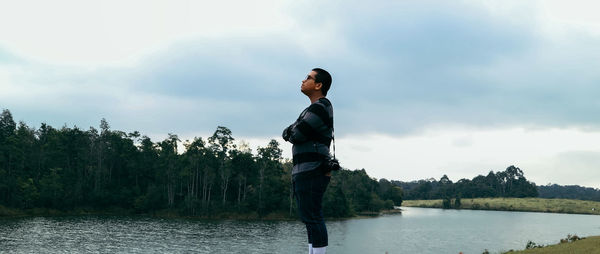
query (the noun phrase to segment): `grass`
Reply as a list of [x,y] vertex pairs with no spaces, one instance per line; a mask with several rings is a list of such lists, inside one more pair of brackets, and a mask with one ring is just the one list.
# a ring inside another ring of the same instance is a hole
[[12,217],[20,215],[20,211],[16,209],[8,208],[1,205],[0,206],[0,217]]
[[66,211],[54,209],[46,208],[38,208],[24,209],[10,208],[0,205],[0,218],[7,217],[5,218],[17,217],[40,216],[61,216],[84,215],[132,215],[134,211],[116,207],[111,207],[103,209],[95,209],[87,207],[81,207]]
[[[513,211],[541,212],[554,213],[583,214],[587,214],[600,215],[600,202],[579,200],[563,199],[524,198],[477,198],[473,199],[461,199],[461,209],[486,210]],[[402,205],[408,207],[442,208],[442,200],[404,200]],[[454,200],[451,202],[454,204]]]
[[540,248],[529,249],[521,251],[509,252],[506,253],[535,254],[552,254],[573,253],[600,254],[600,236],[594,236],[592,237],[586,237],[585,239],[579,240],[573,242],[565,243],[561,243]]

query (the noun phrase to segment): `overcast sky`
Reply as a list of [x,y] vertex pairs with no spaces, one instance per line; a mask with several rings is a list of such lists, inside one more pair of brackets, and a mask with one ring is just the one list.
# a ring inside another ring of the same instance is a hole
[[182,140],[209,136],[220,125],[230,128],[236,140],[246,140],[252,147],[265,146],[272,137],[280,141],[285,157],[291,158],[291,145],[280,138],[281,131],[311,102],[300,92],[301,81],[313,67],[323,67],[333,75],[333,84],[328,96],[334,105],[337,155],[345,168],[353,169],[364,168],[371,177],[407,181],[447,175],[454,181],[493,171],[501,171],[512,165],[520,167],[528,179],[542,185],[549,183],[574,184],[600,188],[600,20],[597,1],[205,1],[0,1],[0,109],[9,109],[15,119],[37,129],[43,121],[55,127],[98,127],[101,118],[106,118],[113,129],[129,132],[137,130],[159,142],[170,133],[178,134]]

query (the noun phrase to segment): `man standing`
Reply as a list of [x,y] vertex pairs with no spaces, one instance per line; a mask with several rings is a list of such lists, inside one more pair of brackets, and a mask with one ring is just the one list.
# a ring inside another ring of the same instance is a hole
[[302,82],[301,91],[310,99],[311,103],[300,115],[297,120],[283,131],[283,139],[293,144],[292,150],[293,160],[292,180],[294,193],[300,217],[306,226],[309,246],[309,254],[318,254],[325,253],[328,242],[327,230],[325,225],[321,206],[324,193],[331,178],[331,173],[327,165],[330,157],[329,149],[333,135],[333,109],[331,103],[326,97],[332,81],[331,75],[323,69],[314,68]]

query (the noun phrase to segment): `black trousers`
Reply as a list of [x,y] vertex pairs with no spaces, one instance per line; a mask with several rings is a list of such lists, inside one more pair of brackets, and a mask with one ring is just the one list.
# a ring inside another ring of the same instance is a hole
[[328,246],[328,238],[326,226],[324,220],[322,209],[322,204],[323,196],[328,185],[331,177],[323,174],[316,174],[311,176],[297,177],[294,181],[294,195],[296,200],[300,218],[306,226],[308,238],[308,242],[315,248]]

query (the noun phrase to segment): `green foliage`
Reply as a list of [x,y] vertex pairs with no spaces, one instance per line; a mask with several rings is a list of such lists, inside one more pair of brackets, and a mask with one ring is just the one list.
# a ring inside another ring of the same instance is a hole
[[598,246],[600,246],[600,237],[596,236],[592,237],[581,238],[577,237],[577,240],[571,241],[566,240],[574,236],[568,235],[566,239],[561,239],[559,244],[542,246],[536,244],[532,242],[528,242],[525,250],[517,251],[510,250],[510,251],[504,253],[536,253],[555,254],[570,253],[598,253],[599,251]]
[[[292,162],[283,159],[280,144],[273,139],[264,147],[259,147],[255,154],[243,141],[237,148],[231,130],[219,125],[213,135],[205,139],[198,137],[183,141],[184,151],[177,150],[181,141],[177,135],[169,133],[166,139],[156,142],[136,131],[129,133],[111,129],[107,119],[100,120],[99,129],[92,127],[88,130],[64,127],[57,129],[44,123],[36,131],[22,122],[16,125],[9,110],[4,110],[0,116],[0,205],[7,208],[43,208],[63,210],[75,210],[83,207],[99,209],[124,209],[142,213],[177,212],[181,215],[202,216],[213,216],[236,213],[266,215],[275,213],[284,214],[293,214],[294,202],[291,189]],[[345,170],[335,172],[324,198],[323,208],[326,216],[335,217],[347,217],[359,212],[376,212],[402,204],[403,192],[401,188],[384,179],[378,181],[369,177],[364,169],[355,171]]]
[[36,204],[39,198],[39,193],[34,183],[32,178],[27,178],[29,179],[18,179],[18,184],[20,189],[21,205],[22,208],[33,208]]
[[63,186],[63,182],[59,173],[63,170],[60,168],[54,168],[49,170],[51,171],[42,177],[39,182],[40,190],[40,204],[45,207],[61,207],[62,195],[64,192]]
[[460,209],[462,205],[461,202],[461,200],[460,196],[456,198],[454,202],[454,208],[456,209]]
[[325,194],[323,200],[323,212],[326,217],[348,217],[352,215],[352,211],[351,206],[342,187],[339,185],[330,185],[327,192]]
[[545,247],[543,245],[539,245],[532,241],[528,241],[527,245],[526,243],[526,248],[524,249],[530,249],[541,248]]
[[385,179],[380,179],[379,182],[379,186],[377,194],[381,199],[392,202],[391,208],[388,208],[391,206],[387,205],[386,206],[387,209],[392,209],[394,205],[397,206],[401,206],[403,197],[403,192],[401,187],[395,185],[391,182]]
[[[527,198],[477,198],[475,199],[461,199],[461,208],[464,209],[514,211],[546,212],[557,213],[566,213],[587,214],[600,215],[600,211],[593,208],[600,207],[600,202],[592,201],[557,199]],[[442,208],[442,200],[404,200],[404,206]]]
[[375,193],[371,193],[370,196],[371,196],[369,200],[368,207],[368,211],[371,212],[378,212],[386,208],[386,204],[385,201],[381,200]]
[[563,186],[555,184],[549,184],[545,186],[538,186],[539,198],[551,198],[574,199],[587,200],[600,201],[600,189],[579,186],[577,185],[571,185]]
[[438,182],[434,179],[423,180],[412,182],[394,182],[395,185],[400,186],[406,191],[406,200],[446,199],[460,196],[467,198],[496,197],[537,197],[538,193],[536,185],[525,178],[522,170],[514,166],[510,166],[504,171],[495,173],[491,170],[487,176],[480,175],[475,177],[471,180],[466,179],[462,179],[454,183],[444,174]]
[[451,203],[450,198],[445,198],[444,200],[443,198],[442,207],[445,209],[450,209],[451,207]]
[[577,237],[579,236],[575,235],[568,234],[566,238],[560,240],[560,243],[571,243],[576,241],[585,239],[586,238]]

